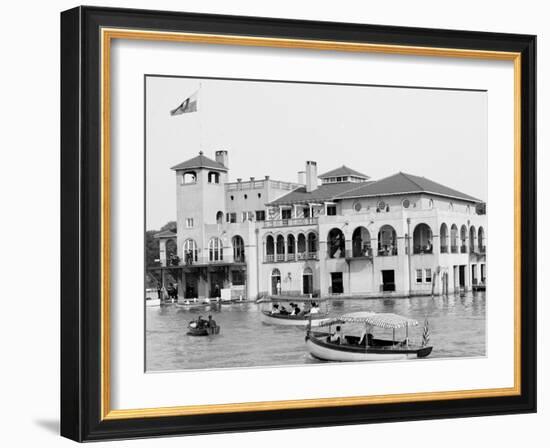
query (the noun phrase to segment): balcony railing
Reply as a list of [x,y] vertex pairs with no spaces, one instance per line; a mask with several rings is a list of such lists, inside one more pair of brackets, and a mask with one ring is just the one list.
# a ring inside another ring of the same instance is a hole
[[458,246],[451,246],[451,253],[458,253]]
[[443,246],[441,247],[440,248],[440,253],[448,253],[449,251],[449,250],[448,246]]
[[462,245],[460,248],[460,253],[464,254],[467,253],[467,247],[466,245]]
[[416,254],[432,254],[433,252],[433,247],[423,246],[415,246],[413,250],[413,253]]
[[264,260],[266,263],[279,262],[292,262],[298,260],[317,260],[318,258],[316,250],[315,252],[304,252],[296,254],[269,254],[264,256]]
[[385,249],[379,249],[378,252],[378,256],[394,256],[398,255],[398,251],[397,248],[389,248]]
[[311,225],[316,225],[318,222],[318,218],[292,218],[288,219],[284,219],[268,220],[264,222],[264,228],[282,227],[288,226]]
[[486,253],[486,246],[484,245],[482,246],[480,246],[479,249],[479,253],[484,254]]
[[245,256],[243,255],[239,255],[234,257],[234,262],[240,263],[244,263],[245,261]]

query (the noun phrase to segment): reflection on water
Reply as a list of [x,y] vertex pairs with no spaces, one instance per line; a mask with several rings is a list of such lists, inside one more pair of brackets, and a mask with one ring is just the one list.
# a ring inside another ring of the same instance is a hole
[[[259,304],[214,305],[208,309],[184,310],[173,305],[162,307],[146,307],[146,369],[150,371],[287,365],[321,362],[310,357],[305,348],[304,329],[265,324],[261,322]],[[486,336],[486,304],[485,293],[470,293],[462,296],[401,298],[397,299],[359,299],[334,301],[329,304],[330,315],[336,316],[349,312],[364,310],[379,312],[391,312],[419,320],[419,326],[411,329],[409,334],[411,341],[420,343],[424,319],[428,318],[431,337],[430,342],[434,347],[431,357],[461,357],[482,356],[486,354],[485,340]],[[200,315],[207,317],[210,313],[221,327],[220,335],[207,337],[194,337],[186,335],[188,322]],[[375,336],[392,338],[391,330],[375,329]],[[396,337],[403,336],[397,330]]]

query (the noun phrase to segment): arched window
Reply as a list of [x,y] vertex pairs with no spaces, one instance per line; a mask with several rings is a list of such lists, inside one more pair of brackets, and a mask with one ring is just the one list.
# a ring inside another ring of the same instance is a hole
[[188,171],[190,172],[185,172],[182,177],[182,183],[185,184],[192,184],[196,183],[197,179],[197,177],[196,172],[192,171]]
[[378,235],[378,256],[389,256],[398,254],[397,243],[397,237],[395,229],[389,225],[385,225],[380,228]]
[[317,235],[312,232],[308,234],[307,239],[307,249],[309,258],[315,258],[317,253]]
[[298,257],[299,260],[306,259],[307,257],[306,239],[305,235],[300,233],[298,236],[297,242],[298,254],[297,253]]
[[273,236],[269,235],[268,235],[266,239],[266,256],[265,261],[268,262],[273,262],[274,260],[275,247],[274,246],[274,240]]
[[303,272],[303,276],[302,289],[303,294],[313,294],[313,273],[311,268],[307,267],[306,267]]
[[460,251],[462,253],[467,253],[467,235],[468,231],[466,226],[462,224],[460,231],[461,246]]
[[214,237],[210,239],[209,244],[209,260],[212,261],[219,261],[223,260],[223,245],[221,239],[216,237]]
[[368,230],[364,227],[360,226],[355,229],[352,236],[352,253],[353,257],[363,257],[372,255],[371,242],[370,234]]
[[451,253],[458,253],[458,229],[456,225],[452,223],[450,236],[451,238]]
[[218,184],[219,182],[220,177],[219,173],[215,172],[209,172],[208,175],[208,183],[213,183]]
[[218,211],[216,214],[216,223],[219,224],[223,224],[223,219],[224,215],[222,211]]
[[470,253],[474,253],[475,251],[476,228],[472,225],[470,228],[469,233],[469,249]]
[[242,237],[238,235],[235,235],[232,239],[234,261],[237,262],[245,262],[245,251],[244,242]]
[[340,229],[334,228],[329,232],[328,237],[327,245],[328,253],[329,258],[340,258],[345,257],[345,238],[343,233]]
[[440,229],[440,252],[443,253],[448,253],[448,236],[449,238],[448,232],[448,228],[446,224],[442,222]]
[[278,269],[274,269],[271,273],[271,291],[272,295],[280,295],[281,291],[281,274],[279,270]]
[[478,230],[478,248],[480,253],[485,253],[486,249],[485,244],[485,238],[484,229],[481,225]]
[[413,253],[418,254],[433,253],[433,236],[431,228],[425,223],[422,223],[417,225],[414,229],[413,234]]
[[285,247],[285,241],[283,235],[278,235],[276,241],[276,261],[284,261]]
[[197,262],[197,247],[196,242],[192,239],[188,239],[184,242],[183,249],[183,254],[185,262],[185,264],[191,264],[195,262]]
[[172,239],[170,239],[166,241],[166,259],[167,265],[172,265],[176,266],[179,265],[179,258],[177,255],[177,246],[176,242]]
[[289,234],[287,238],[287,259],[288,261],[292,261],[296,259],[295,250],[295,239],[294,235],[290,234]]

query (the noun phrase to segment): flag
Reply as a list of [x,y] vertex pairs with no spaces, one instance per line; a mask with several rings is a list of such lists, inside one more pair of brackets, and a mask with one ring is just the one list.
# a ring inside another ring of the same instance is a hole
[[198,108],[198,91],[197,91],[186,99],[176,108],[170,111],[170,115],[173,116],[179,115],[187,113],[197,112]]
[[428,345],[430,339],[429,324],[427,319],[425,319],[423,332],[422,341],[422,346],[424,347]]

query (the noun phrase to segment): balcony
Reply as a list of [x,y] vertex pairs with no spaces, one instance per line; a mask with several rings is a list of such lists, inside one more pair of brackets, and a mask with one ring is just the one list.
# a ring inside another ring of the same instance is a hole
[[444,246],[440,247],[440,253],[449,253],[449,249],[448,246]]
[[465,245],[461,245],[460,249],[460,253],[464,254],[467,253],[467,246]]
[[395,248],[391,248],[381,249],[378,250],[378,256],[394,256],[398,255],[398,251],[396,247]]
[[454,254],[458,253],[458,246],[451,246],[451,253],[456,253]]
[[264,228],[270,228],[291,226],[310,225],[317,225],[318,221],[318,218],[292,218],[290,219],[286,219],[268,220],[264,222]]
[[433,247],[431,246],[415,246],[413,249],[413,254],[417,254],[421,255],[426,254],[432,254],[433,252]]
[[318,260],[318,252],[302,252],[297,254],[281,254],[270,254],[264,256],[264,263],[285,262],[303,261],[310,260]]

